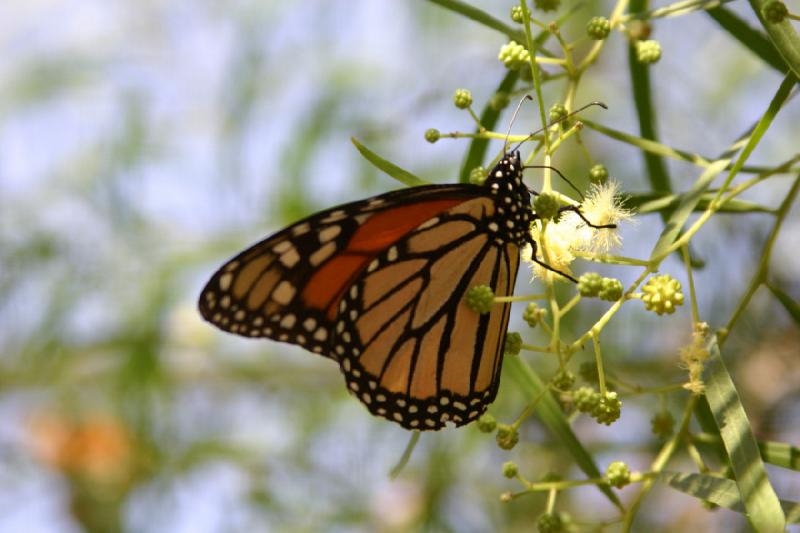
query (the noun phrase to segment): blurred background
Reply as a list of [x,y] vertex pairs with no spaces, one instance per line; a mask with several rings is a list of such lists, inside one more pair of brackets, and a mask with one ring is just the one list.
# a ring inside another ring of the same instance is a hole
[[[204,282],[224,260],[273,231],[315,210],[401,187],[362,159],[349,140],[353,135],[386,158],[433,182],[456,182],[467,141],[424,142],[425,129],[472,131],[471,117],[451,104],[455,88],[469,88],[480,109],[506,73],[496,54],[507,37],[428,3],[387,0],[234,1],[33,0],[0,3],[0,385],[0,531],[100,531],[504,531],[532,529],[546,499],[536,495],[501,504],[499,494],[519,488],[499,473],[503,461],[514,460],[529,480],[553,470],[566,477],[584,477],[534,418],[522,425],[520,445],[507,453],[473,426],[423,435],[406,468],[395,480],[388,477],[411,436],[397,425],[372,417],[345,389],[336,365],[292,346],[222,334],[201,320],[194,305]],[[701,12],[655,22],[653,35],[663,46],[662,60],[651,68],[662,143],[714,157],[763,114],[782,77],[731,39]],[[783,307],[766,291],[759,291],[726,346],[725,356],[759,438],[800,442],[800,334]],[[716,216],[692,242],[707,266],[697,273],[701,317],[715,327],[724,325],[754,271],[772,216]],[[683,380],[677,351],[691,336],[689,309],[663,319],[625,306],[603,334],[610,370],[634,384],[653,385]],[[649,397],[624,403],[622,419],[610,428],[578,418],[574,428],[602,468],[615,459],[645,470],[660,445],[648,422],[659,401]],[[582,86],[576,103],[603,100],[610,111],[591,110],[586,117],[638,136],[627,70],[627,41],[615,32]],[[724,531],[746,527],[742,516],[725,510],[706,511],[696,499],[659,488],[646,499],[638,524],[649,531],[699,530]],[[626,191],[647,191],[640,152],[586,129],[583,141]],[[772,280],[796,297],[800,290],[800,222],[794,209],[775,247]],[[791,100],[750,161],[773,165],[796,154],[800,107]],[[582,524],[614,519],[614,510],[595,488],[564,492],[557,506]],[[646,257],[663,226],[652,214],[622,229],[626,256]],[[500,421],[512,421],[529,401],[506,375],[492,412]],[[773,207],[781,201],[791,178],[777,177],[748,193],[747,198]],[[610,13],[611,2],[586,2],[563,33],[577,39],[590,16]],[[553,163],[583,184],[590,163],[566,146]],[[607,306],[598,301],[581,307],[564,327],[576,334],[596,320]],[[668,163],[675,190],[685,190],[701,172],[687,163]],[[800,493],[798,475],[770,467],[770,476],[781,496]],[[510,0],[473,2],[509,24]],[[630,281],[639,270],[577,265]],[[523,330],[520,305],[511,327],[535,345],[540,331]],[[515,125],[521,133],[538,127],[532,105]],[[676,259],[668,259],[663,270],[685,282],[685,271]],[[527,353],[533,368],[552,373],[552,361]],[[556,81],[546,86],[545,101],[558,102],[563,87]],[[755,24],[748,4],[734,1],[729,7]],[[517,294],[531,293],[527,272],[521,272]],[[508,109],[497,126],[506,129]]]

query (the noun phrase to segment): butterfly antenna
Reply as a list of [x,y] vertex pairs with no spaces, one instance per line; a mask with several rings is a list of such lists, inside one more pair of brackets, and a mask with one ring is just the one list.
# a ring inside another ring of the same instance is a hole
[[[551,122],[544,128],[535,131],[517,144],[514,148],[514,150],[518,149],[521,144],[529,140],[539,133],[544,131],[554,125],[559,123],[588,108],[594,106],[598,106],[608,110],[608,106],[602,102],[598,101],[593,101],[571,112],[570,113]],[[517,112],[519,109],[518,105]],[[520,103],[521,106],[522,101]],[[508,139],[507,135],[506,139]]]
[[585,197],[575,185],[563,175],[561,171],[554,167],[546,165],[530,165],[528,166],[524,166],[525,169],[530,168],[536,168],[541,169],[546,168],[554,171],[580,196],[582,202],[585,200]]
[[527,94],[522,98],[521,98],[511,118],[505,139],[504,144],[504,153],[507,153],[507,149],[511,130],[514,123],[523,103],[527,100],[533,101],[532,95]]

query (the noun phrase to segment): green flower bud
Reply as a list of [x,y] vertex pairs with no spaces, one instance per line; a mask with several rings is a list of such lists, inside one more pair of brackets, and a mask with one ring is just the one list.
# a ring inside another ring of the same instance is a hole
[[518,69],[530,61],[530,53],[523,45],[519,44],[514,41],[510,41],[510,42],[502,46],[498,55],[498,59],[503,62],[506,67],[513,70]]
[[470,183],[477,185],[482,185],[485,180],[487,176],[486,168],[480,166],[473,168],[470,172],[469,179]]
[[762,9],[762,15],[768,22],[777,24],[783,21],[789,13],[786,5],[781,1],[777,0],[773,0],[764,5]]
[[592,272],[581,275],[579,278],[578,289],[582,297],[597,297],[601,291],[603,279],[599,274]]
[[568,111],[564,105],[559,103],[556,103],[550,108],[549,113],[549,119],[551,123],[562,119],[568,115]]
[[582,387],[572,392],[572,400],[575,407],[578,411],[586,413],[592,413],[600,401],[600,394],[590,387]]
[[636,42],[636,49],[637,61],[646,64],[652,64],[658,62],[661,56],[661,51],[660,42],[653,40],[642,40]]
[[472,97],[471,92],[467,89],[460,88],[455,91],[453,98],[454,103],[457,108],[461,109],[465,109],[469,107],[472,103]]
[[630,483],[630,471],[627,465],[621,461],[614,461],[607,468],[605,477],[610,485],[620,489]]
[[670,436],[673,432],[675,420],[671,413],[665,410],[655,414],[651,420],[651,427],[652,433],[663,439],[665,439]]
[[440,138],[440,134],[439,130],[434,128],[429,128],[431,129],[426,130],[424,136],[425,140],[429,142],[429,143],[433,143],[437,142]]
[[519,23],[523,23],[523,11],[521,6],[517,5],[512,7],[510,13],[510,17],[513,22]]
[[560,369],[554,377],[552,382],[555,388],[562,391],[567,391],[571,389],[574,384],[575,380],[575,375],[568,370],[564,369]]
[[517,332],[508,332],[505,339],[504,352],[509,355],[513,356],[518,355],[521,349],[522,345],[522,340],[521,335]]
[[600,299],[607,301],[615,301],[621,299],[623,292],[623,288],[622,284],[619,280],[611,278],[602,278],[601,287],[598,295]]
[[562,530],[562,522],[559,514],[554,512],[555,513],[544,513],[539,516],[537,520],[537,531],[540,533],[560,533]]
[[496,441],[499,447],[505,450],[512,450],[518,442],[519,438],[517,430],[512,426],[504,424],[498,424],[496,436]]
[[523,313],[523,320],[532,328],[536,327],[544,318],[546,315],[546,310],[541,308],[534,302],[530,302],[526,307]]
[[669,275],[664,275],[652,276],[643,287],[643,294],[642,299],[648,311],[655,311],[658,315],[674,313],[677,307],[683,304],[684,296],[681,290],[681,284]]
[[510,479],[516,477],[518,473],[518,467],[514,462],[508,461],[503,464],[502,468],[502,472],[505,477]]
[[480,314],[485,314],[490,311],[494,300],[494,294],[491,288],[487,285],[477,285],[469,289],[466,294],[465,299],[466,306],[471,310]]
[[485,433],[489,433],[493,432],[496,428],[497,424],[495,419],[490,413],[485,413],[478,419],[477,423],[479,431]]
[[618,419],[621,413],[621,400],[619,400],[616,392],[607,392],[605,396],[599,395],[600,397],[599,401],[590,414],[596,419],[598,423],[609,425]]
[[599,17],[593,17],[587,24],[586,29],[588,37],[594,40],[603,40],[607,38],[610,32],[611,28],[610,22],[607,18],[598,16]]
[[535,197],[533,206],[536,213],[542,220],[547,220],[554,219],[559,213],[559,209],[560,205],[558,199],[554,194],[548,193],[541,193]]
[[609,175],[608,171],[604,165],[600,164],[596,164],[590,169],[589,178],[590,182],[594,184],[603,184],[607,182]]

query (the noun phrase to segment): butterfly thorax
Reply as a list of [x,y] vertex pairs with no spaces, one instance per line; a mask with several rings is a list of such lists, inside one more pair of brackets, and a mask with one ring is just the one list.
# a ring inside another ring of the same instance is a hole
[[528,243],[530,238],[529,231],[532,211],[530,193],[527,187],[523,184],[522,177],[523,166],[518,151],[504,154],[503,158],[494,166],[484,183],[485,187],[489,188],[497,209],[493,217],[488,224],[489,230],[498,233],[504,238],[517,243],[521,247]]

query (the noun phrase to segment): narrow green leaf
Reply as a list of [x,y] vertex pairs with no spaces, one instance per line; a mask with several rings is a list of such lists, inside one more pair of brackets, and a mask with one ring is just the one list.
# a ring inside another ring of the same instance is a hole
[[683,160],[702,167],[707,167],[711,161],[700,155],[694,154],[667,146],[656,141],[625,133],[594,122],[587,119],[581,118],[581,122],[588,127],[606,135],[611,138],[638,147],[644,152],[652,154],[656,156],[667,157],[678,160]]
[[797,471],[800,471],[800,448],[791,445],[787,443],[768,441],[759,441],[758,445],[763,460],[773,465]]
[[[572,430],[560,407],[549,392],[542,394],[546,389],[546,385],[530,367],[519,357],[505,357],[505,365],[509,367],[504,375],[510,375],[523,389],[529,398],[542,397],[536,407],[536,412],[539,418],[559,443],[571,454],[582,471],[590,478],[602,477],[591,454],[585,449]],[[607,496],[612,503],[622,510],[622,504],[608,485],[598,485],[599,489]]]
[[[666,209],[672,211],[680,203],[681,195],[653,192],[645,193],[627,193],[622,196],[625,207],[636,211],[640,214],[652,213]],[[722,213],[775,213],[774,209],[751,202],[733,199],[725,203],[718,211]],[[704,211],[708,206],[714,195],[713,192],[706,192],[701,197],[698,204],[694,207],[694,211]]]
[[720,158],[709,166],[683,197],[679,206],[673,214],[655,246],[650,258],[654,261],[661,260],[680,233],[681,229],[703,194],[718,173],[725,169],[735,153],[741,149],[739,156],[732,166],[723,186],[723,188],[729,184],[742,168],[750,155],[762,138],[787,99],[797,80],[790,72],[784,79],[761,119],[756,123],[751,132],[746,132],[730,146]]
[[731,11],[723,7],[717,7],[706,12],[732,37],[773,68],[783,73],[788,72],[788,67],[770,40],[761,32],[750,26],[747,22]]
[[705,371],[706,397],[710,406],[724,445],[730,459],[730,463],[748,519],[756,531],[783,531],[785,524],[785,517],[779,501],[768,479],[756,440],[751,431],[750,425],[734,384],[722,360],[715,336],[709,343],[708,350],[710,354]]
[[485,26],[505,34],[510,40],[514,40],[519,43],[524,43],[525,37],[523,32],[514,28],[490,15],[484,11],[460,0],[428,0],[431,2],[449,10],[464,16]]
[[[469,183],[470,171],[474,168],[482,165],[489,145],[489,139],[483,138],[474,138],[471,142],[462,164],[459,177],[459,181],[463,183]],[[502,111],[493,108],[488,101],[480,116],[480,122],[487,130],[493,130]],[[519,71],[515,70],[509,70],[497,88],[496,92],[500,92],[511,93],[519,77]]]
[[662,257],[679,235],[687,219],[695,209],[701,198],[717,175],[729,165],[730,159],[721,159],[712,163],[701,175],[688,191],[680,196],[681,200],[678,206],[671,215],[650,256],[652,261]]
[[[704,474],[690,473],[662,472],[658,476],[659,481],[686,494],[741,513],[745,512],[736,483],[732,480],[722,477]],[[781,500],[780,505],[787,517],[788,523],[798,523],[800,519],[800,504],[796,502]],[[773,531],[784,531],[781,529]]]
[[[635,43],[631,42],[628,48],[628,61],[635,107],[639,123],[641,137],[653,141],[658,141],[655,109],[652,104],[651,83],[649,73],[649,65],[640,63],[637,59]],[[662,158],[652,152],[643,152],[648,178],[653,191],[671,192],[672,188],[666,166]],[[647,6],[646,0],[631,0],[629,11],[634,14],[645,10]],[[668,214],[664,213],[661,218],[666,222]]]
[[800,304],[781,289],[771,284],[766,284],[775,297],[779,300],[796,323],[800,325]]
[[793,21],[788,18],[779,23],[774,23],[764,20],[762,13],[762,8],[771,0],[749,0],[750,5],[755,12],[766,31],[770,39],[782,57],[784,61],[795,75],[795,78],[800,78],[800,36],[795,29],[793,25]]
[[382,158],[370,150],[362,144],[356,138],[351,138],[351,140],[361,154],[371,163],[379,169],[395,179],[408,186],[417,186],[430,184],[422,179],[394,164]]
[[395,479],[400,474],[407,464],[419,440],[421,433],[417,430],[413,431],[404,451],[397,463],[390,471],[389,476],[391,479]]

